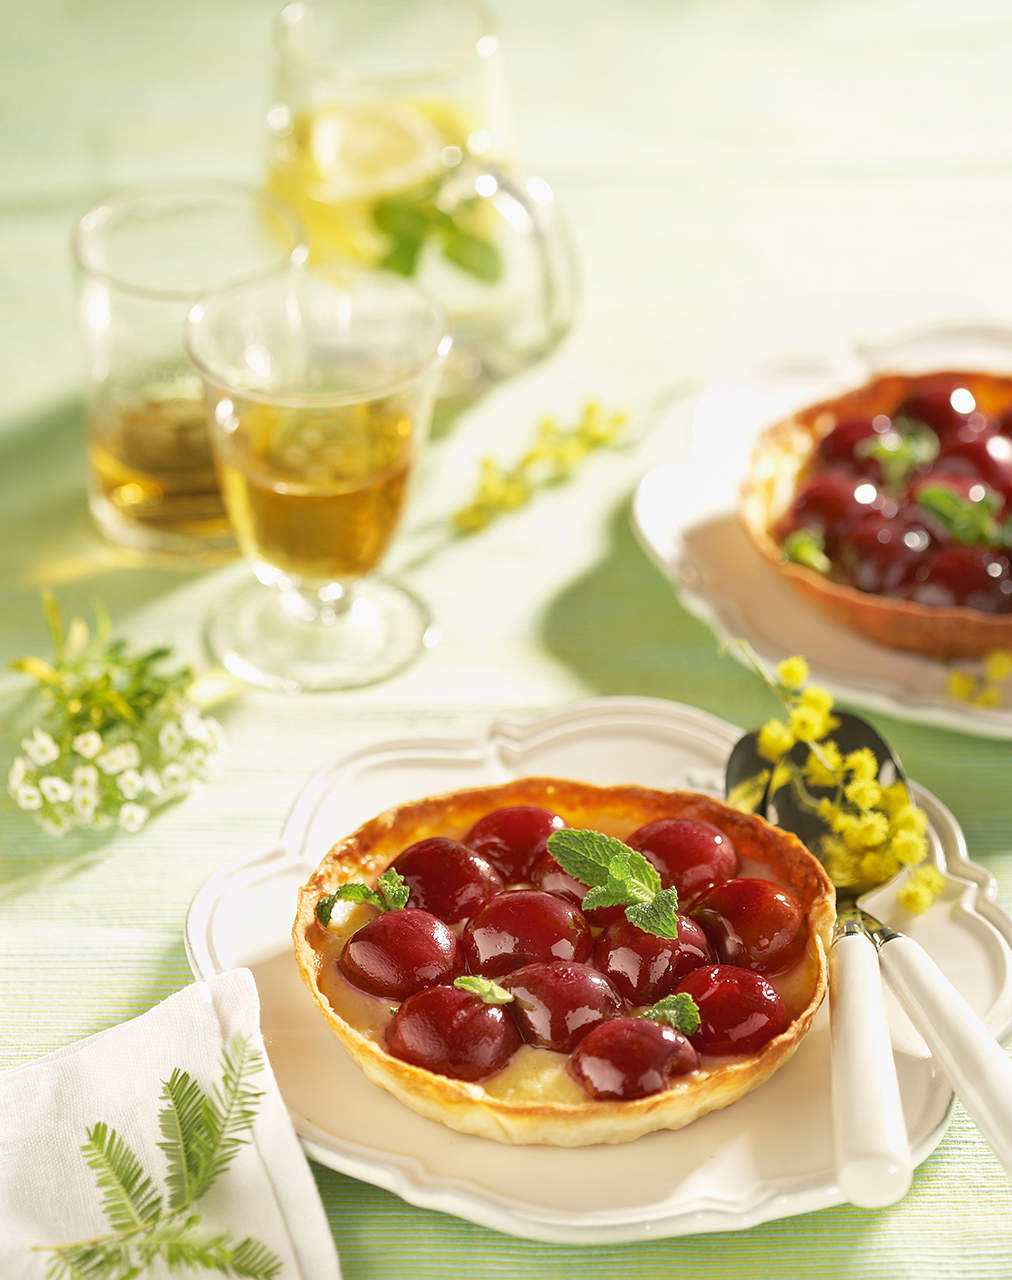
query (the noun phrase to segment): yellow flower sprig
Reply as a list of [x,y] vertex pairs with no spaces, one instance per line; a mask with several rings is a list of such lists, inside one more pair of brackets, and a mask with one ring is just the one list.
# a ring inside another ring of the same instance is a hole
[[970,704],[982,709],[992,709],[1001,705],[1005,692],[1005,686],[1012,675],[1012,651],[996,650],[986,655],[981,664],[973,669],[955,668],[950,671],[947,683],[947,692],[954,700]]
[[[928,850],[926,814],[911,801],[905,785],[900,780],[884,786],[880,780],[878,759],[869,747],[843,753],[830,735],[839,722],[833,715],[834,698],[826,689],[808,684],[809,668],[804,658],[795,655],[779,663],[776,682],[770,682],[759,663],[754,664],[783,703],[787,716],[768,720],[758,731],[756,747],[761,757],[769,762],[773,790],[789,783],[800,803],[820,817],[829,829],[818,851],[832,880],[839,887],[882,884],[906,867],[908,873],[897,894],[900,905],[912,912],[923,912],[945,885],[940,871],[925,862]],[[807,758],[800,767],[788,757],[798,742],[808,744]],[[809,788],[818,788],[823,794],[815,796]]]
[[584,404],[578,424],[566,430],[551,416],[539,421],[532,444],[513,467],[506,467],[490,458],[482,458],[478,484],[472,499],[451,516],[454,527],[459,533],[474,533],[484,528],[499,516],[525,505],[538,489],[564,481],[590,452],[602,447],[616,445],[629,420],[625,412],[604,412],[596,401]]

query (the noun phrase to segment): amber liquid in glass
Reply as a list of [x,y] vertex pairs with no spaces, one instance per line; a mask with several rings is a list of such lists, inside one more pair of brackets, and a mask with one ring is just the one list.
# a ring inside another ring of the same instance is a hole
[[88,452],[95,492],[122,519],[140,526],[202,537],[227,536],[229,527],[215,473],[203,400],[179,397],[152,401],[106,410],[94,416],[89,426]]
[[403,510],[413,457],[411,421],[407,414],[379,406],[358,405],[321,411],[253,405],[244,411],[239,428],[219,442],[218,465],[225,502],[239,543],[247,556],[291,578],[315,582],[348,582],[369,573],[381,561]]

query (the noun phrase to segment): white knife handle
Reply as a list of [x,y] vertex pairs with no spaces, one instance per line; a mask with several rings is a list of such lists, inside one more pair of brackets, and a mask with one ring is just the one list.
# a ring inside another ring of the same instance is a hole
[[908,1190],[913,1170],[884,1003],[879,963],[874,944],[863,931],[840,935],[830,950],[830,1004],[832,1075],[832,1104],[838,1185],[855,1206],[875,1209],[898,1201]]
[[1012,1062],[970,1006],[920,945],[907,936],[892,936],[882,943],[879,955],[884,974],[903,1007],[927,1045],[937,1065],[997,1155],[1007,1172],[1012,1175]]

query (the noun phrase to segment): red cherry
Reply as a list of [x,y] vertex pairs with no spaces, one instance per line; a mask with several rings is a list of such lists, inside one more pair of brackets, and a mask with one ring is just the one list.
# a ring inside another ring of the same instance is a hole
[[700,1026],[693,1036],[693,1044],[700,1053],[719,1055],[752,1053],[786,1030],[791,1021],[779,995],[769,981],[753,971],[729,965],[715,965],[695,969],[681,981],[677,990],[691,995],[699,1008]]
[[596,939],[593,955],[593,965],[608,977],[618,993],[634,1005],[650,1005],[671,992],[681,978],[695,967],[714,963],[714,956],[701,927],[687,916],[678,915],[678,935],[676,939],[663,938],[644,932],[627,921],[614,922]]
[[580,910],[567,900],[539,890],[517,889],[504,892],[489,900],[469,921],[462,938],[462,944],[470,972],[497,977],[534,962],[557,960],[584,962],[590,955],[592,944],[591,932]]
[[478,820],[464,838],[463,842],[488,860],[508,883],[527,879],[534,862],[544,854],[548,837],[555,831],[567,826],[561,816],[540,806],[521,804],[495,810]]
[[522,1042],[515,1025],[502,1006],[485,1004],[474,994],[448,986],[432,986],[412,994],[400,1006],[386,1032],[386,1048],[394,1056],[437,1074],[470,1081],[482,1081],[501,1070]]
[[586,1033],[599,1024],[624,1012],[626,1005],[608,979],[588,965],[563,961],[530,964],[515,970],[502,980],[502,985],[516,997],[508,1007],[524,1040],[529,1044],[569,1054]]
[[[531,880],[536,887],[565,898],[581,908],[583,899],[589,888],[564,871],[551,854],[547,853],[536,863],[531,874]],[[592,925],[603,927],[615,920],[624,918],[625,906],[619,905],[611,907],[602,907],[583,912],[584,916]]]
[[339,967],[349,982],[368,993],[400,1000],[425,987],[448,981],[463,971],[463,958],[456,938],[445,923],[426,911],[406,908],[380,914],[354,933],[345,944],[339,959]]
[[702,927],[720,963],[747,968],[761,973],[774,974],[786,970],[803,954],[808,938],[807,921],[796,897],[788,890],[764,879],[745,877],[726,881],[711,888],[693,905],[692,916]]
[[808,528],[820,529],[824,532],[827,554],[831,556],[840,537],[872,511],[885,509],[886,503],[875,484],[869,480],[841,470],[827,470],[814,474],[801,484],[786,516],[778,528],[777,535],[781,541],[792,531]]
[[1006,501],[1012,499],[1012,438],[988,429],[974,432],[965,429],[956,433],[942,449],[932,469],[932,474],[953,474],[980,480],[1002,495]]
[[924,424],[934,432],[942,445],[957,433],[964,430],[976,431],[987,427],[987,417],[977,410],[975,397],[959,380],[948,379],[941,383],[925,384],[900,404],[892,413],[893,421],[903,418]]
[[880,513],[873,513],[840,538],[836,551],[836,566],[841,577],[861,591],[892,596],[912,582],[918,568],[925,560],[935,541],[924,522],[902,512],[896,519],[889,519]]
[[399,854],[392,865],[404,878],[410,890],[409,905],[429,912],[451,925],[467,919],[485,902],[504,888],[502,877],[484,858],[457,841],[441,837],[432,837],[414,843]]
[[813,455],[820,466],[848,469],[859,475],[868,476],[876,480],[881,479],[881,465],[875,458],[868,456],[859,447],[866,441],[870,442],[891,428],[891,421],[882,414],[872,418],[861,418],[842,421],[818,441]]
[[726,834],[712,824],[691,819],[666,818],[653,821],[638,828],[626,840],[627,844],[644,855],[659,872],[664,887],[675,887],[681,899],[687,901],[713,884],[733,876],[739,868],[739,861],[732,842]]
[[687,1038],[672,1027],[645,1018],[621,1017],[603,1023],[586,1034],[577,1046],[570,1061],[570,1071],[591,1097],[606,1100],[626,1100],[649,1096],[666,1088],[671,1079],[695,1070],[698,1065],[698,1054]]
[[987,613],[1004,613],[1012,611],[1012,572],[1009,559],[1005,554],[977,546],[950,545],[939,549],[918,573],[909,594],[912,600],[930,607],[966,606]]

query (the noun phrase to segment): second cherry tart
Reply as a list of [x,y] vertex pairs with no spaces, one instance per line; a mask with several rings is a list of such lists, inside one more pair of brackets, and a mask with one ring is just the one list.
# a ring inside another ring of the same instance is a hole
[[688,1039],[674,1028],[645,1018],[620,1017],[604,1023],[590,1031],[577,1045],[570,1062],[570,1072],[590,1096],[602,1100],[624,1101],[652,1095],[665,1089],[672,1078],[695,1070],[698,1065],[698,1054]]
[[671,992],[682,977],[697,966],[714,963],[714,957],[701,926],[687,917],[678,915],[678,938],[666,939],[643,931],[624,919],[608,926],[594,942],[593,963],[607,977],[618,992],[633,1005],[650,1005]]
[[799,902],[790,891],[769,881],[751,877],[743,877],[726,881],[713,887],[696,901],[691,913],[706,934],[720,963],[747,968],[765,974],[775,974],[787,970],[804,952],[808,937],[807,922]]
[[386,1048],[393,1056],[438,1074],[472,1082],[482,1081],[502,1070],[522,1042],[515,1025],[503,1006],[483,1003],[475,994],[449,986],[432,986],[417,992],[403,1002],[386,1030]]
[[488,901],[469,921],[461,940],[470,972],[495,978],[528,964],[541,961],[564,960],[582,963],[590,957],[593,936],[580,910],[567,900],[539,890],[515,889],[500,894]]
[[533,1046],[569,1054],[587,1033],[599,1024],[624,1012],[624,1002],[606,977],[588,965],[561,961],[534,963],[515,970],[503,979],[502,986],[515,997],[508,1007],[525,1041]]
[[486,859],[457,841],[442,837],[432,837],[412,844],[398,855],[391,866],[407,881],[410,892],[409,904],[430,912],[449,924],[464,922],[487,901],[505,888],[502,878]]
[[400,1000],[423,988],[448,981],[464,971],[463,957],[456,937],[446,924],[428,912],[412,908],[405,908],[381,913],[354,933],[345,944],[338,961],[341,972],[351,984],[370,994]]

